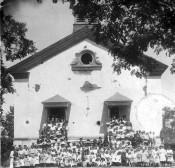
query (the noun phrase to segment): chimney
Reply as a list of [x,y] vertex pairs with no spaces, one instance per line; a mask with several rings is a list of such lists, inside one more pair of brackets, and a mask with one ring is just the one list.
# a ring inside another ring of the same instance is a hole
[[86,18],[83,18],[77,17],[75,15],[73,27],[73,32],[74,32],[84,27],[88,27],[91,28],[98,23],[96,22],[91,22],[90,19]]

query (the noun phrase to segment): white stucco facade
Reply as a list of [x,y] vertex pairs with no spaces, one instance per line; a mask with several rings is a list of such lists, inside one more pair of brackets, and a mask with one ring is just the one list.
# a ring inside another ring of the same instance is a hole
[[[107,114],[109,109],[104,108],[104,102],[106,100],[117,92],[127,97],[132,100],[130,112],[130,119],[135,129],[142,129],[138,123],[138,119],[136,119],[136,109],[139,102],[145,97],[143,87],[145,86],[146,82],[144,78],[141,79],[130,75],[130,72],[123,70],[120,75],[114,73],[112,67],[113,59],[108,52],[108,50],[95,44],[89,40],[85,40],[81,42],[53,57],[41,64],[29,70],[30,75],[28,80],[15,80],[14,85],[17,92],[13,95],[6,95],[5,99],[7,106],[14,106],[15,117],[14,122],[14,136],[17,141],[37,139],[39,137],[39,133],[42,116],[44,112],[44,107],[42,102],[56,95],[60,95],[71,102],[69,121],[68,126],[69,128],[68,133],[68,137],[97,137],[103,134],[103,127],[105,127],[105,123],[102,119],[102,115]],[[76,53],[80,52],[85,49],[85,48],[95,53],[97,58],[102,64],[102,69],[89,72],[84,72],[72,71],[71,66],[70,65],[75,58]],[[153,77],[147,80],[148,94],[162,94],[161,83],[161,77]],[[101,88],[86,92],[85,92],[80,89],[83,85],[85,81],[98,85]],[[38,92],[35,91],[35,84],[40,84],[40,88]],[[101,121],[101,126],[97,125],[97,121]],[[88,105],[89,110],[86,109]],[[30,121],[27,124],[26,121]]]

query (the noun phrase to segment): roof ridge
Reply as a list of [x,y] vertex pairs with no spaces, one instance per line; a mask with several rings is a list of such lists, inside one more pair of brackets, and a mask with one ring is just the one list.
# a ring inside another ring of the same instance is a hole
[[[42,55],[47,52],[48,48],[49,50],[59,45],[59,44],[63,44],[61,43],[68,40],[70,40],[73,35],[76,36],[76,34],[85,33],[83,32],[87,32],[89,31],[90,33],[90,29],[87,28],[89,27],[83,27],[83,28],[76,31],[63,38],[52,44],[47,47],[46,47],[43,49],[37,52],[25,59],[21,61],[14,65],[13,65],[7,69],[8,72],[12,72],[14,68],[15,70],[16,66],[20,66],[22,63],[22,65],[26,63],[30,60],[30,62],[33,58],[34,60],[36,56],[38,57]],[[88,34],[87,35],[88,37]]]
[[[106,100],[105,99],[106,102],[111,101],[131,101],[133,100],[124,95],[118,92],[117,92],[111,96]],[[113,100],[115,96],[116,100]],[[120,100],[118,100],[119,97]],[[122,98],[122,99],[121,100],[121,98]]]

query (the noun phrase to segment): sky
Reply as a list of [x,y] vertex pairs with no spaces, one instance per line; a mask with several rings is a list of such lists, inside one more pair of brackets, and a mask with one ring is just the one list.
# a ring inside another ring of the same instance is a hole
[[[72,14],[72,10],[68,8],[70,7],[68,2],[62,3],[62,0],[58,0],[58,3],[53,3],[52,0],[45,0],[40,4],[35,1],[37,0],[13,0],[6,8],[5,12],[11,15],[18,21],[26,23],[26,27],[28,28],[27,37],[35,42],[35,46],[37,47],[38,51],[41,50],[73,32],[73,28],[74,18]],[[162,80],[163,94],[168,97],[170,97],[175,103],[175,75],[170,74],[170,70],[168,68],[162,76]],[[158,56],[154,53],[152,49],[149,49],[146,54],[168,65],[171,65],[173,57],[170,58],[166,56],[164,52],[163,52]],[[12,65],[7,63],[7,66]]]

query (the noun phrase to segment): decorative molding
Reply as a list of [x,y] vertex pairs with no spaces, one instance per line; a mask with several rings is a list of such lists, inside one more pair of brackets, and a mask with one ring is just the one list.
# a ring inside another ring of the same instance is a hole
[[93,84],[87,81],[86,80],[82,87],[80,87],[82,91],[86,92],[91,91],[96,89],[100,89],[101,87],[100,88],[97,84]]
[[68,107],[72,104],[68,102],[47,102],[49,103],[45,102],[47,103],[43,102],[41,103],[45,106],[43,107]]
[[118,101],[114,102],[116,101],[110,102],[105,101],[104,103],[108,106],[130,106],[132,102],[130,101]]
[[35,84],[34,89],[35,87],[35,92],[38,92],[40,89],[41,85],[39,84]]
[[[80,52],[75,54],[75,58],[72,62],[71,65],[72,71],[90,71],[97,70],[101,70],[102,66],[102,64],[98,59],[96,56],[96,53],[92,52],[91,50],[85,49],[84,50]],[[88,64],[84,64],[81,59],[83,58],[81,57],[85,54],[90,54],[92,57],[92,61]]]

